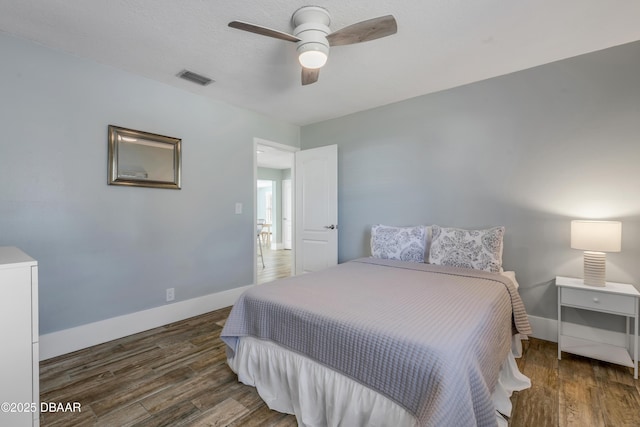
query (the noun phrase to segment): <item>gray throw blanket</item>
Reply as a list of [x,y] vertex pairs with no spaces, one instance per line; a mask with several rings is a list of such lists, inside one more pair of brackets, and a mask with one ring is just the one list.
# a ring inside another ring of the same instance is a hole
[[491,395],[496,385],[501,365],[510,350],[512,326],[521,334],[530,334],[531,330],[523,304],[513,283],[506,276],[467,269],[367,258],[363,258],[313,273],[289,278],[252,288],[243,294],[234,306],[221,335],[232,358],[239,337],[248,336],[269,340],[333,369],[390,398],[415,416],[422,426],[496,426],[496,417]]

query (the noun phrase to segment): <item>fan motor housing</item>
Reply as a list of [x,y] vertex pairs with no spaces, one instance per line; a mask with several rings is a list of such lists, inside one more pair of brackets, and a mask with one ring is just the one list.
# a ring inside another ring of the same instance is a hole
[[321,52],[328,58],[329,47],[329,43],[326,37],[330,32],[329,26],[331,19],[329,13],[326,9],[316,6],[307,6],[297,10],[292,17],[292,22],[295,27],[293,34],[301,40],[296,43],[298,55],[301,55],[306,52],[313,51]]
[[313,22],[321,24],[328,27],[331,21],[331,17],[328,11],[324,8],[317,6],[304,6],[295,11],[292,16],[292,26],[297,27],[302,24],[307,23]]

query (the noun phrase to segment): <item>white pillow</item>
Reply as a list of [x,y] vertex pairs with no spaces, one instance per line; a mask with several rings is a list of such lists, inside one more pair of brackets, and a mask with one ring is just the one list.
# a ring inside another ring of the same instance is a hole
[[466,230],[454,228],[444,228],[433,224],[431,245],[429,255],[429,263],[434,264],[468,268],[492,272],[502,272],[502,262],[504,227],[495,227],[483,230]]
[[424,226],[404,227],[399,227],[380,225],[374,225],[371,229],[371,253],[374,258],[391,259],[423,263],[425,261],[426,239],[426,229]]

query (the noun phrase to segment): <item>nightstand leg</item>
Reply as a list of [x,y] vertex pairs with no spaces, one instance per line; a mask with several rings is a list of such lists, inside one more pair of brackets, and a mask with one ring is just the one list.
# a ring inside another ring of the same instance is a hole
[[557,332],[558,360],[561,360],[561,337],[562,333],[561,318],[561,292],[562,288],[558,286],[558,315]]
[[636,308],[636,313],[634,325],[634,379],[638,379],[638,324],[638,318],[640,314],[637,307]]
[[633,351],[632,349],[633,343],[633,339],[631,342],[629,341],[630,329],[630,317],[627,316],[626,319],[626,345],[630,355],[631,355]]

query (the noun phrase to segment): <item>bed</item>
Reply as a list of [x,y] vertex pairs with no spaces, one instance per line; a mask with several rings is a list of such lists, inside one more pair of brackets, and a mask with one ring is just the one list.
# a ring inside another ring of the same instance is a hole
[[283,279],[247,290],[236,302],[221,334],[227,346],[228,363],[241,382],[254,386],[267,405],[277,411],[294,414],[300,426],[493,426],[506,423],[500,413],[510,415],[510,392],[529,387],[528,379],[518,372],[512,352],[518,336],[532,333],[513,276],[463,267],[369,257],[355,260],[315,273]]

